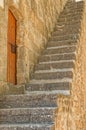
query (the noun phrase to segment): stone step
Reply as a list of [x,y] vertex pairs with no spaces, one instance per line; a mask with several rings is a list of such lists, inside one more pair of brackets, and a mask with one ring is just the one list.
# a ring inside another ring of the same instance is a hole
[[[71,24],[67,24],[60,26],[56,25],[55,30],[60,30],[58,29],[65,31],[63,30],[68,30],[69,28],[69,30],[73,29],[74,32],[75,29],[79,30],[79,28],[81,25],[80,21],[79,23],[73,24],[75,25]],[[72,35],[71,33],[70,35]],[[65,20],[66,20],[66,19],[65,18]],[[67,23],[68,23],[68,22],[67,21]],[[70,23],[70,22],[69,21],[69,23]]]
[[12,123],[14,124],[4,124],[0,125],[0,130],[51,130],[53,128],[53,124],[49,124],[51,123],[47,124],[48,123],[42,124],[32,124],[28,123],[28,124],[23,123],[25,124],[19,124],[21,123],[17,124]]
[[1,125],[0,126],[0,130],[49,130],[53,129],[54,124],[53,126],[54,120],[56,115],[55,114],[57,106],[57,101],[58,95],[62,94],[65,95],[70,95],[70,93],[72,82],[73,75],[74,61],[76,57],[75,52],[77,48],[76,46],[79,38],[80,29],[81,25],[82,14],[83,8],[83,3],[85,2],[75,2],[71,0],[66,4],[66,5],[63,12],[61,14],[57,23],[54,33],[53,33],[46,50],[45,50],[41,59],[39,63],[36,68],[36,70],[29,84],[26,84],[26,92],[25,94],[17,95],[4,95],[0,97],[0,121]]
[[75,17],[76,19],[76,17],[79,18],[82,16],[83,12],[83,10],[77,10],[79,11],[68,13],[70,12],[66,12],[66,14],[61,14],[59,17],[59,19],[66,19],[64,18],[69,19],[70,19]]
[[[61,95],[66,96],[64,95],[69,96],[70,94],[70,90],[54,90],[50,91],[51,90],[47,91],[26,91],[26,94],[32,94],[41,95],[39,94],[44,95],[49,95],[56,96],[55,103],[55,105],[52,104],[49,106],[48,107],[57,107],[57,103],[56,103],[58,95]],[[43,105],[43,107],[47,107],[46,105]],[[51,103],[52,103],[52,102],[51,101]],[[35,105],[35,107],[36,107],[36,106]],[[42,106],[41,105],[41,107],[42,107]]]
[[77,20],[66,22],[57,22],[56,26],[60,27],[61,26],[69,25],[73,25],[76,24],[81,23],[81,19],[77,19]]
[[[60,15],[62,15],[66,16],[66,15],[75,13],[75,14],[79,12],[81,12],[79,13],[83,12],[84,8],[82,6],[81,8],[71,9],[72,8],[67,8],[62,11]],[[60,17],[60,16],[59,15],[59,17]]]
[[81,24],[81,20],[79,19],[78,19],[74,21],[64,22],[66,21],[62,22],[57,22],[57,23],[55,28],[60,29],[65,29],[69,27],[70,27],[69,30],[72,28],[76,28],[77,30],[78,26],[79,28]]
[[[75,29],[77,28],[73,29],[67,30],[64,28],[62,29],[58,28],[60,29],[56,28],[55,29],[55,30],[52,34],[52,36],[56,36],[61,37],[59,36],[69,35],[67,34],[72,35],[74,34],[77,35],[75,34],[80,35],[80,28]],[[63,24],[63,26],[64,26],[64,25]]]
[[66,68],[64,69],[69,68],[74,68],[75,66],[74,60],[64,60],[60,61],[52,61],[48,62],[50,61],[46,62],[38,62],[40,63],[36,65],[35,69],[36,71],[39,70],[49,70],[58,69],[62,69]]
[[43,62],[54,61],[59,61],[64,60],[62,61],[67,60],[71,60],[69,59],[74,60],[76,59],[76,53],[62,53],[64,54],[59,54],[49,55],[45,55],[40,58],[39,62]]
[[[70,35],[74,33],[74,34],[76,34],[76,32],[80,32],[81,29],[81,22],[79,26],[76,26],[74,27],[75,26],[67,25],[67,26],[66,25],[64,26],[63,24],[62,26],[58,26],[54,28],[54,33],[55,31],[58,31],[60,36],[62,35],[62,33],[65,33],[65,35],[67,34],[67,35],[70,34]],[[64,22],[66,22],[65,20]],[[79,33],[77,33],[78,35]],[[66,27],[65,26],[66,26]],[[65,32],[66,32],[66,33]]]
[[40,108],[18,108],[4,109],[0,109],[0,124],[10,123],[14,124],[12,123],[39,123],[41,124],[46,123],[50,123],[54,122],[55,113],[56,107],[43,107],[45,108],[41,107],[42,108],[38,107]]
[[55,79],[57,80],[46,80],[48,81],[44,80],[33,80],[29,82],[31,83],[26,84],[26,90],[31,91],[46,91],[59,90],[70,90],[71,89],[72,81],[71,79],[67,79],[59,80]]
[[[77,19],[75,20],[66,22],[62,21],[64,22],[58,22],[58,19],[56,25],[62,25],[63,24],[68,25],[72,25],[81,23],[81,19]],[[64,17],[64,19],[65,19],[65,18]]]
[[30,107],[28,108],[33,107],[56,107],[57,105],[57,98],[58,94],[68,95],[69,93],[70,92],[66,90],[58,91],[60,90],[55,91],[57,90],[53,91],[47,91],[49,92],[45,91],[40,92],[38,91],[30,92],[26,91],[26,94],[16,95],[8,95],[0,96],[0,108],[23,108],[28,107],[26,108]]
[[43,54],[46,55],[56,54],[67,53],[71,53],[76,51],[76,46],[74,45],[70,46],[72,45],[68,46],[64,46],[58,47],[50,47],[45,50],[44,50]]
[[40,80],[48,80],[51,79],[49,80],[54,79],[59,79],[72,78],[73,76],[73,70],[71,69],[54,69],[56,70],[52,69],[54,70],[49,70],[35,71],[36,72],[32,75],[31,79]]
[[64,9],[68,8],[73,9],[78,8],[82,8],[84,4],[84,1],[80,1],[76,2],[72,1],[74,2],[68,3],[67,4],[64,8]]
[[64,9],[64,13],[71,11],[74,12],[72,11],[78,12],[79,10],[83,10],[84,4],[77,6],[74,5],[70,6],[65,6]]
[[73,3],[75,1],[71,0],[68,0],[66,4],[66,6]]
[[75,40],[79,38],[79,34],[69,34],[71,35],[68,34],[66,35],[65,35],[57,36],[59,35],[55,36],[55,35],[50,38],[51,41],[60,41],[62,39],[63,40],[72,39],[70,40]]
[[79,16],[75,15],[77,16],[66,17],[68,18],[64,17],[66,18],[60,18],[59,17],[58,22],[67,22],[75,20],[76,21],[78,19],[82,19],[82,15],[77,15]]
[[81,1],[69,0],[68,0],[66,4],[66,7],[68,3],[69,5],[72,4],[76,4],[83,3],[83,1],[81,0]]
[[82,9],[80,8],[81,9],[77,9],[75,10],[77,11],[68,9],[65,11],[61,12],[61,13],[59,17],[59,18],[63,16],[64,17],[70,17],[74,15],[82,15],[83,11],[83,7]]
[[62,41],[64,40],[58,41],[49,41],[47,47],[59,47],[70,46],[77,45],[77,40],[71,40],[67,39],[69,40],[66,40]]

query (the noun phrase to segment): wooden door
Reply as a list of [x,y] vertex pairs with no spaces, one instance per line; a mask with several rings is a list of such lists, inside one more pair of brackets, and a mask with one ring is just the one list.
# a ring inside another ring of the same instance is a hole
[[13,15],[9,9],[8,14],[8,36],[7,51],[7,82],[11,83],[16,84],[16,20],[14,16]]

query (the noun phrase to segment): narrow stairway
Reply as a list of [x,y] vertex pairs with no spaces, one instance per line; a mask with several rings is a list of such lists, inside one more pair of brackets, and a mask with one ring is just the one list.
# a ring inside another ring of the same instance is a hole
[[81,2],[68,1],[60,15],[53,33],[52,32],[52,37],[49,39],[47,47],[44,51],[39,61],[38,65],[36,65],[35,71],[33,75],[31,76],[31,80],[29,84],[27,82],[26,87],[26,94],[16,95],[5,95],[0,97],[0,130],[49,130],[54,129],[54,119],[56,111],[58,108],[57,100],[58,94],[69,95],[70,95],[71,85],[72,85],[73,71],[75,64],[76,54],[76,50],[78,46],[77,44],[77,40],[79,39],[81,23],[84,2],[80,1]]

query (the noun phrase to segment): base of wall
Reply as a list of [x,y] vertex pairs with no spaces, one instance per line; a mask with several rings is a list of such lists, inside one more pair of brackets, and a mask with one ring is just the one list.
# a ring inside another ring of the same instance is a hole
[[25,92],[25,85],[14,85],[10,83],[9,83],[4,82],[0,83],[0,95],[4,95],[13,94],[24,94]]

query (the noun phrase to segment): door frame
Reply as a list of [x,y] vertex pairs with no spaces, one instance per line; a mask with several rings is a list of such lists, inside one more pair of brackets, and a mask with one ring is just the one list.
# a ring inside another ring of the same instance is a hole
[[[14,15],[10,9],[8,9],[8,20],[9,20],[9,12],[14,19],[15,20],[15,34],[14,34],[15,44],[13,45],[13,44],[11,44],[9,45],[9,34],[8,33],[9,33],[8,31],[9,31],[9,28],[7,28],[7,82],[11,83],[10,83],[15,85],[17,84],[17,74],[16,73],[17,73],[17,68],[16,67],[17,67],[16,62],[17,62],[17,56],[16,55],[17,55],[16,52],[14,54],[11,52],[12,46],[15,46],[16,47],[16,37],[17,37],[17,21]],[[12,61],[12,58],[14,57],[14,65],[13,64],[14,68],[16,69],[14,70],[14,74],[12,75],[14,79],[13,79],[13,81],[11,81],[11,75],[10,75],[10,64],[9,64],[9,60],[11,58]],[[10,57],[9,53],[11,54],[11,57]],[[10,26],[8,25],[8,27]],[[9,50],[10,52],[8,52]],[[9,21],[8,21],[9,22]],[[9,24],[9,23],[8,23]],[[14,75],[14,76],[13,75]]]
[[[24,83],[25,79],[23,75],[24,75],[24,71],[23,70],[25,69],[21,69],[21,65],[24,66],[24,61],[22,56],[21,55],[22,48],[24,51],[24,36],[22,32],[21,31],[22,27],[24,31],[25,26],[24,25],[24,19],[23,14],[22,14],[20,9],[16,7],[16,5],[10,2],[8,2],[8,8],[7,9],[11,11],[17,21],[16,26],[17,26],[16,29],[16,43],[17,47],[16,56],[16,76],[17,84],[21,84]],[[6,81],[8,84],[7,77],[7,73],[6,76]],[[21,37],[22,35],[22,39]],[[6,70],[7,72],[7,69]]]

